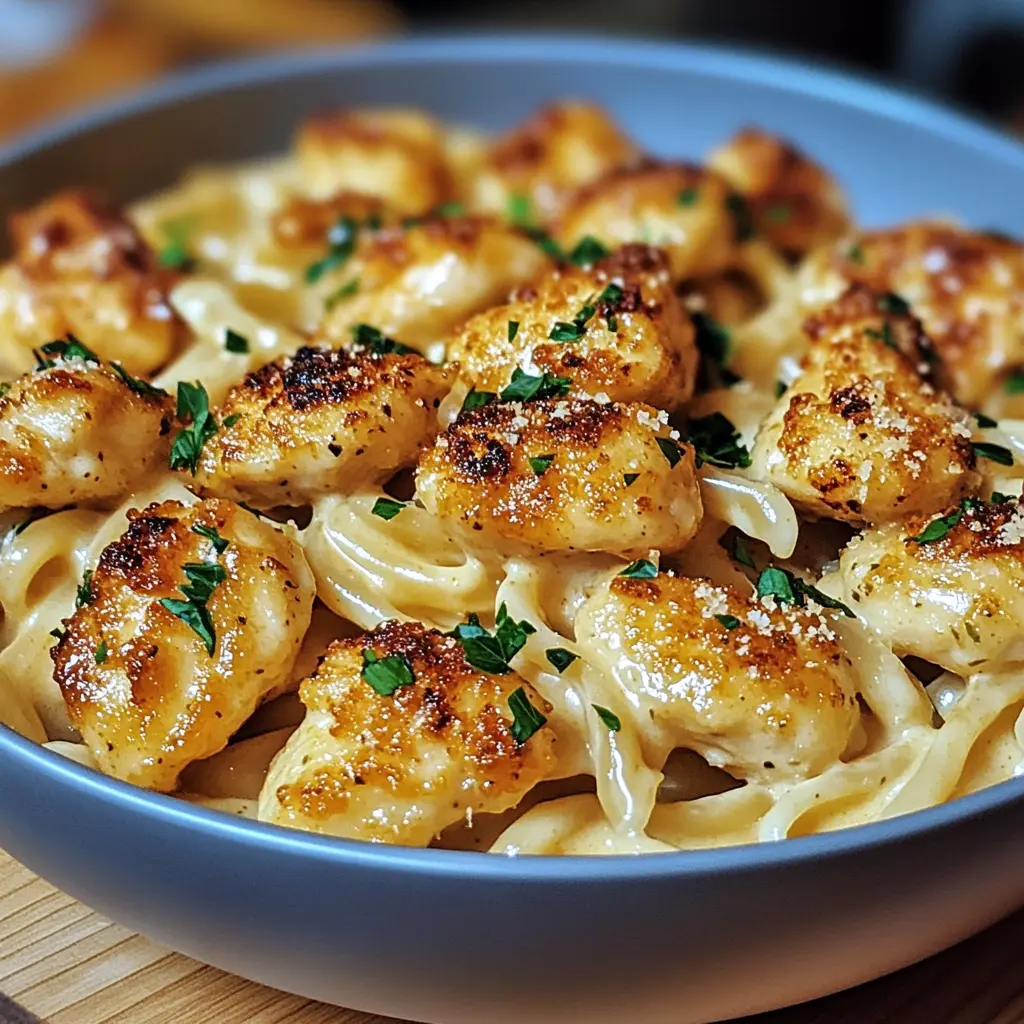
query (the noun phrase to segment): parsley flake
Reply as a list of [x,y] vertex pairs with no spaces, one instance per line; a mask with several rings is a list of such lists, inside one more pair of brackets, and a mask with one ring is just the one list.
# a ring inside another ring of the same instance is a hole
[[735,616],[727,614],[717,614],[713,617],[726,629],[731,631],[737,628],[740,624],[740,620]]
[[501,675],[510,672],[510,662],[525,644],[528,636],[536,632],[535,627],[525,619],[518,623],[508,615],[506,605],[502,603],[497,614],[493,633],[480,625],[478,617],[474,614],[469,615],[467,622],[458,625],[450,634],[462,645],[466,661],[473,667],[490,674]]
[[892,292],[888,292],[880,296],[877,302],[877,307],[881,312],[893,315],[904,316],[910,313],[910,306],[907,301],[897,294]]
[[744,243],[755,237],[756,232],[754,220],[748,202],[744,196],[735,192],[729,194],[726,199],[726,206],[733,218],[734,224],[735,238],[738,243]]
[[350,328],[354,347],[367,350],[373,355],[396,354],[415,354],[416,350],[384,335],[379,329],[368,324],[360,323]]
[[336,221],[327,232],[326,239],[328,247],[327,255],[306,267],[305,276],[306,283],[311,285],[316,283],[327,273],[344,265],[354,252],[359,228],[358,224],[351,216],[343,216]]
[[460,412],[470,412],[488,405],[497,400],[497,394],[493,392],[483,391],[478,391],[472,386],[463,401]]
[[203,447],[217,432],[219,428],[209,409],[209,396],[201,383],[192,384],[182,381],[177,386],[177,417],[182,422],[191,421],[176,434],[171,450],[169,464],[171,469],[189,469],[192,476],[196,475]]
[[216,528],[200,524],[191,527],[191,532],[203,537],[211,542],[217,554],[221,554],[229,547],[230,542],[219,534]]
[[558,376],[545,371],[541,376],[527,374],[517,367],[513,372],[510,382],[500,393],[500,401],[505,402],[525,402],[556,397],[563,397],[568,394],[571,384],[570,378]]
[[638,473],[628,473],[623,475],[624,482],[627,488],[631,486],[638,478],[640,474]]
[[693,186],[682,189],[677,196],[677,204],[682,207],[692,207],[698,200],[700,191],[698,187]]
[[1015,461],[1011,450],[1003,446],[985,442],[971,442],[971,447],[976,456],[987,459],[1003,466],[1012,466]]
[[545,650],[545,656],[548,661],[556,670],[560,674],[579,657],[577,655],[563,648],[553,648]]
[[546,724],[548,718],[532,705],[523,687],[519,687],[508,697],[508,705],[513,715],[513,720],[511,731],[513,738],[517,744],[522,745],[534,734]]
[[415,679],[411,664],[407,657],[401,653],[380,658],[372,648],[363,648],[362,659],[361,677],[380,696],[392,696],[399,688],[413,684]]
[[977,423],[980,428],[993,428],[998,427],[998,422],[994,419],[981,412],[976,412],[974,415]]
[[339,287],[325,298],[324,303],[325,310],[329,312],[341,301],[354,295],[358,292],[360,282],[360,278],[353,278]]
[[532,220],[531,204],[530,199],[526,194],[512,194],[508,197],[507,210],[508,217],[514,224],[521,225],[529,224]]
[[719,543],[737,563],[756,571],[756,565],[747,545],[745,536],[738,532],[732,535],[732,543],[730,544],[730,532],[726,531],[719,539]]
[[241,419],[241,413],[233,413],[224,418],[221,425],[225,428],[230,428]]
[[774,597],[779,604],[804,606],[808,597],[824,608],[841,611],[847,617],[855,617],[853,611],[842,602],[825,594],[817,588],[788,571],[775,567],[768,567],[761,572],[757,582],[757,594],[759,598],[769,596]]
[[787,390],[787,386],[785,382],[781,380],[777,380],[775,383],[775,398],[780,399]]
[[372,514],[386,521],[390,521],[394,518],[406,507],[406,503],[387,498],[378,498],[375,502],[371,510]]
[[956,509],[944,516],[938,517],[927,524],[920,534],[909,538],[915,542],[921,544],[933,543],[943,539],[961,522],[966,512],[971,510],[978,505],[975,499],[965,498]]
[[550,468],[555,458],[555,454],[548,454],[536,457],[531,457],[529,460],[531,468],[536,476],[541,477]]
[[55,638],[58,642],[62,642],[66,634],[66,631],[63,631],[58,628],[55,628],[48,632],[50,636]]
[[696,343],[704,362],[702,369],[707,378],[706,383],[707,388],[727,387],[737,382],[741,378],[727,368],[731,354],[731,331],[700,310],[690,314],[696,333]]
[[993,491],[989,500],[994,504],[1000,504],[1016,500],[1016,496],[996,491]]
[[130,390],[144,397],[154,397],[159,398],[168,397],[168,392],[161,388],[155,386],[143,379],[134,377],[127,373],[119,362],[110,362],[110,368]]
[[213,623],[206,605],[178,599],[165,598],[160,600],[159,604],[185,623],[201,638],[211,658],[216,650],[216,640]]
[[194,228],[194,222],[191,217],[167,222],[162,225],[165,241],[157,254],[158,262],[163,266],[171,269],[184,271],[191,269],[195,262],[189,251],[189,236]]
[[697,467],[707,464],[727,469],[748,468],[751,464],[751,457],[748,448],[740,441],[740,435],[730,420],[720,412],[715,412],[709,415],[691,420],[687,427],[687,440],[694,446]]
[[94,660],[96,665],[102,665],[107,660],[108,654],[108,646],[106,641],[101,641],[94,653]]
[[[42,345],[40,351],[45,355],[68,361],[76,359],[101,365],[101,359],[91,350],[73,335],[68,333],[65,340],[55,340]],[[39,370],[49,368],[55,365],[54,359],[44,359],[36,352],[37,365],[34,369]]]
[[883,322],[881,330],[877,330],[873,328],[867,328],[864,333],[872,339],[882,341],[885,346],[898,351],[898,347],[894,339],[890,322],[887,320]]
[[596,263],[608,255],[608,249],[597,239],[591,235],[585,235],[577,244],[568,255],[569,262],[581,267],[587,267]]
[[1005,379],[1003,387],[1006,394],[1017,394],[1024,393],[1024,369],[1019,369],[1014,371]]
[[76,609],[90,604],[92,600],[92,595],[91,588],[93,573],[93,569],[87,569],[83,574],[82,583],[77,587],[75,605]]
[[215,562],[187,563],[182,567],[188,582],[178,587],[186,599],[168,598],[161,599],[158,603],[186,624],[201,638],[208,653],[212,658],[216,649],[216,638],[213,624],[207,604],[217,586],[226,580],[227,573],[224,567]]
[[684,450],[677,442],[670,438],[664,437],[656,437],[655,440],[662,453],[673,469],[678,464],[684,454]]
[[229,352],[235,354],[248,354],[250,350],[250,343],[246,337],[230,328],[225,328],[225,349]]
[[519,229],[528,237],[537,244],[540,249],[553,259],[564,262],[569,258],[556,241],[543,229],[520,224]]
[[619,576],[634,579],[652,579],[657,577],[658,573],[658,569],[652,561],[645,559],[639,559],[629,564],[625,569],[618,573]]
[[507,333],[508,341],[510,342],[514,340],[518,332],[520,325],[519,321],[509,320],[507,327]]
[[612,732],[619,732],[621,729],[621,722],[618,716],[607,708],[597,704],[591,704],[603,724]]

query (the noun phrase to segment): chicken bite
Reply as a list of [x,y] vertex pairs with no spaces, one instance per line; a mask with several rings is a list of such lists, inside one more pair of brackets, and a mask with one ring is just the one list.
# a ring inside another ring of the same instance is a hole
[[544,720],[552,708],[512,670],[494,676],[471,666],[458,639],[412,622],[387,621],[363,636],[331,643],[317,670],[299,686],[307,716],[273,763],[259,798],[259,820],[341,837],[410,846],[426,846],[443,828],[475,813],[499,813],[518,804],[528,791],[555,769],[555,736]]
[[174,790],[179,773],[190,762],[216,754],[264,699],[287,682],[311,618],[315,584],[300,547],[289,535],[229,501],[209,500],[190,506],[172,500],[130,513],[125,534],[104,550],[52,652],[55,679],[61,688],[70,718],[106,774],[161,792]]

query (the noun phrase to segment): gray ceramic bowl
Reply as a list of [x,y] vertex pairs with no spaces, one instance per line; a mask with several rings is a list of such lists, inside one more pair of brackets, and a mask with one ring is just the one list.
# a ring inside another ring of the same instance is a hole
[[[782,844],[626,859],[509,859],[472,854],[400,849],[329,840],[240,821],[120,784],[52,755],[0,727],[0,844],[37,873],[116,920],[203,961],[305,996],[402,1017],[441,1022],[697,1022],[760,1011],[850,986],[934,953],[1024,905],[1024,778],[907,818]],[[409,42],[367,51],[285,58],[202,73],[41,134],[0,154],[0,206],[15,208],[69,182],[105,185],[127,198],[167,184],[193,161],[231,159],[282,149],[299,117],[330,104],[413,103],[458,121],[500,128],[547,99],[567,95],[591,97],[607,105],[651,150],[668,155],[697,155],[742,124],[756,123],[795,137],[841,176],[863,220],[876,223],[934,211],[956,211],[970,221],[1024,235],[1024,148],[950,112],[871,84],[773,59],[702,48],[602,41],[465,39]]]

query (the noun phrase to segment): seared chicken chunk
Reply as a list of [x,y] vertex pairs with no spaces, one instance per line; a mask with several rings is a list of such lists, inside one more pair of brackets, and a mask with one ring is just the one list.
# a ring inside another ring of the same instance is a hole
[[9,220],[14,259],[0,269],[0,365],[21,373],[33,365],[32,349],[70,333],[87,340],[101,358],[119,361],[129,372],[150,374],[172,358],[183,339],[184,328],[166,299],[177,275],[159,266],[156,256],[121,212],[90,191],[68,190],[31,209],[15,215]]
[[673,409],[691,397],[698,358],[692,323],[673,292],[666,259],[659,250],[631,244],[587,269],[564,265],[536,283],[514,292],[509,303],[477,315],[460,328],[448,348],[447,357],[459,364],[461,377],[481,390],[497,390],[507,383],[516,366],[572,377],[574,388],[593,395],[603,393],[615,401],[643,401],[660,408]]
[[812,305],[838,294],[850,282],[862,283],[880,292],[895,292],[909,303],[935,345],[941,361],[936,369],[938,381],[961,403],[973,409],[985,403],[1008,371],[1024,365],[1024,247],[1009,239],[935,222],[918,222],[887,230],[865,233],[811,254],[801,273],[801,298]]
[[576,618],[576,638],[585,655],[609,670],[626,697],[621,706],[632,708],[645,739],[645,757],[658,769],[675,747],[691,748],[740,779],[759,782],[816,775],[842,757],[859,717],[853,671],[821,609],[810,602],[800,608],[779,606],[773,598],[749,599],[732,587],[717,586],[706,580],[660,576],[650,580],[617,576],[582,607]]
[[210,500],[189,507],[174,500],[129,513],[128,531],[102,553],[81,600],[51,654],[70,717],[105,773],[161,792],[174,789],[178,775],[189,762],[218,753],[264,698],[286,683],[310,621],[315,585],[300,548],[287,534],[228,501]]
[[459,640],[416,623],[388,621],[363,636],[331,643],[317,671],[299,686],[307,716],[272,765],[259,799],[259,818],[263,821],[343,837],[410,846],[426,846],[443,828],[477,812],[499,813],[516,805],[531,788],[553,771],[555,738],[550,727],[540,724],[550,708],[516,672],[492,676],[469,665]]
[[578,102],[563,102],[541,109],[507,135],[498,139],[485,151],[472,179],[470,197],[472,208],[503,214],[509,213],[515,219],[546,222],[559,212],[568,194],[619,167],[637,161],[640,155],[636,146],[600,107]]
[[604,551],[633,559],[651,550],[674,551],[683,548],[699,527],[702,509],[696,478],[693,449],[670,438],[665,415],[647,406],[604,403],[588,399],[551,397],[524,401],[493,402],[484,407],[462,412],[421,459],[417,473],[417,492],[427,509],[464,536],[466,543],[505,552]]
[[916,320],[891,306],[892,298],[854,287],[817,317],[810,318],[805,329],[812,343],[798,377],[786,390],[757,435],[752,455],[755,471],[776,485],[806,514],[858,524],[889,522],[941,507],[976,489],[979,483],[967,414],[920,377],[929,370],[927,343]]
[[359,281],[353,295],[337,300],[327,312],[321,329],[329,338],[347,340],[353,326],[367,322],[421,351],[446,338],[459,323],[476,313],[506,299],[511,290],[541,275],[552,263],[539,247],[522,233],[491,220],[472,217],[434,218],[403,228],[386,229],[361,241],[354,256],[339,274],[327,279],[333,288],[346,281]]
[[913,655],[962,675],[994,669],[1024,656],[1024,573],[1024,509],[1018,499],[993,504],[966,498],[960,504],[909,520],[867,531],[850,542],[840,556],[839,571],[848,605],[900,656]]
[[248,376],[229,393],[216,414],[222,429],[204,445],[196,477],[200,488],[262,507],[306,504],[327,493],[350,493],[365,485],[383,483],[400,468],[415,464],[420,451],[430,446],[438,430],[437,408],[449,388],[447,371],[415,355],[357,353],[305,346],[293,356],[268,364]]
[[757,233],[788,255],[798,257],[815,247],[834,241],[850,227],[850,217],[845,196],[830,174],[787,141],[756,128],[745,128],[711,154],[708,166],[721,173],[747,201]]
[[343,191],[379,196],[400,212],[411,215],[421,214],[443,203],[450,197],[451,183],[446,163],[442,130],[434,119],[419,111],[400,109],[367,109],[326,113],[308,119],[300,128],[294,144],[303,184],[312,197],[322,199]]
[[557,235],[564,248],[570,249],[589,235],[610,249],[637,241],[665,249],[674,279],[713,275],[730,267],[736,262],[737,243],[748,233],[741,202],[723,177],[696,165],[647,162],[639,166],[616,170],[580,190],[570,201],[558,222]]
[[[37,506],[59,508],[76,503],[109,501],[125,495],[159,466],[166,466],[174,407],[169,395],[95,360],[90,352],[75,341],[46,346],[54,352],[41,368],[0,387],[0,509]],[[52,350],[66,352],[67,359]]]

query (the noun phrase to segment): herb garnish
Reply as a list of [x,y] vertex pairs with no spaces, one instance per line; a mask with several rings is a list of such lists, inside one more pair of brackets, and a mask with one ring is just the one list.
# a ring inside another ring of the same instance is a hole
[[658,569],[652,561],[645,559],[639,559],[629,564],[625,569],[618,573],[619,576],[634,579],[652,579],[658,576]]
[[689,421],[687,428],[687,440],[694,446],[697,467],[708,464],[723,468],[748,468],[751,464],[751,457],[748,449],[741,441],[739,434],[730,420],[719,411],[712,414]]
[[1000,504],[1012,501],[1017,500],[1017,496],[1011,495],[996,491],[993,491],[989,499],[992,504]]
[[1014,462],[1013,454],[1011,450],[1003,446],[985,442],[971,442],[971,447],[976,456],[990,460],[1004,466],[1012,466]]
[[55,638],[58,642],[62,642],[66,634],[66,631],[63,631],[58,628],[55,628],[49,631],[49,635]]
[[719,539],[719,543],[736,562],[751,569],[756,569],[756,564],[748,549],[744,535],[738,532],[733,535],[732,544],[729,543],[730,534],[727,530]]
[[91,603],[92,599],[91,584],[93,573],[93,569],[87,569],[83,574],[82,582],[77,588],[76,592],[75,609],[80,608]]
[[305,281],[309,284],[315,284],[328,272],[344,265],[354,252],[359,228],[358,224],[351,216],[342,216],[330,227],[326,235],[328,250],[327,255],[308,266],[305,271]]
[[888,292],[879,297],[877,303],[877,307],[881,312],[901,316],[910,314],[910,306],[907,301],[897,294],[892,292]]
[[511,731],[513,738],[517,744],[522,745],[535,733],[546,724],[548,718],[532,705],[523,687],[519,687],[508,697],[508,705],[513,715],[513,721]]
[[497,400],[497,393],[486,391],[478,391],[472,386],[463,401],[460,412],[469,412],[486,406]]
[[115,373],[130,390],[144,397],[168,397],[168,392],[161,388],[155,386],[143,379],[134,377],[127,373],[121,364],[112,361],[109,365],[111,370]]
[[500,393],[500,401],[505,402],[524,402],[555,397],[562,397],[568,394],[571,384],[570,378],[558,376],[545,371],[541,376],[529,375],[517,367],[513,372],[509,383]]
[[247,354],[250,350],[250,344],[247,338],[229,327],[225,329],[225,349],[229,352],[235,354]]
[[699,351],[706,361],[705,370],[709,379],[706,383],[708,387],[728,387],[740,380],[739,376],[727,367],[731,354],[731,331],[700,310],[690,313],[696,332],[696,343]]
[[188,582],[178,588],[187,600],[164,598],[158,603],[188,625],[203,641],[209,655],[213,657],[216,647],[216,636],[207,603],[218,585],[226,580],[227,573],[224,567],[215,562],[187,563],[182,567]]
[[743,195],[733,192],[726,197],[726,205],[734,221],[735,238],[737,242],[744,243],[752,239],[756,233],[755,223],[747,200]]
[[998,427],[998,422],[994,419],[981,412],[976,412],[974,415],[977,423],[980,428],[991,428]]
[[713,617],[726,629],[732,631],[740,625],[740,620],[735,616],[727,614],[717,614]]
[[966,512],[970,511],[978,506],[977,499],[965,498],[958,507],[948,514],[934,519],[927,524],[920,534],[910,538],[914,542],[921,544],[932,543],[944,539],[954,527],[961,522]]
[[519,321],[509,320],[507,327],[507,333],[508,341],[510,342],[514,340],[518,332],[520,325]]
[[884,320],[880,331],[873,328],[866,328],[865,334],[872,339],[882,341],[885,346],[895,350],[899,351],[898,347],[893,336],[890,321]]
[[599,261],[608,255],[608,250],[598,239],[591,235],[585,235],[568,254],[568,261],[580,267],[588,267]]
[[216,434],[219,428],[209,409],[209,397],[202,383],[192,384],[182,381],[177,386],[177,417],[181,422],[192,421],[182,428],[175,437],[171,450],[169,464],[171,469],[189,469],[192,476],[196,475],[202,450],[206,442]]
[[675,440],[665,437],[656,437],[655,440],[662,453],[673,469],[683,457],[684,450]]
[[[39,351],[45,355],[65,360],[72,360],[77,359],[98,364],[102,362],[100,358],[72,334],[68,333],[65,340],[56,340],[44,344]],[[34,352],[37,360],[36,371],[53,367],[56,362],[52,359],[43,359],[38,352]]]
[[787,384],[781,380],[777,380],[775,383],[775,398],[780,399],[787,390]]
[[617,715],[608,709],[598,704],[591,704],[603,724],[612,732],[617,732],[621,730],[621,722]]
[[190,218],[184,218],[179,220],[170,221],[163,224],[162,229],[165,239],[164,245],[159,249],[157,256],[158,261],[162,266],[172,269],[185,271],[191,269],[195,261],[188,249],[188,237],[194,227],[194,221]]
[[350,328],[354,347],[365,349],[374,355],[395,354],[415,354],[416,350],[384,335],[379,329],[368,324],[360,323]]
[[625,485],[628,489],[639,477],[639,473],[625,473],[623,477]]
[[353,278],[339,287],[325,298],[324,303],[325,311],[330,312],[336,306],[338,302],[357,293],[360,285],[360,278]]
[[411,664],[407,657],[402,654],[389,655],[381,659],[372,648],[364,648],[362,652],[362,661],[361,676],[374,691],[382,696],[392,696],[399,688],[413,684],[415,679]]
[[757,592],[759,599],[768,596],[774,597],[780,604],[789,604],[803,607],[807,597],[825,608],[842,611],[844,615],[851,618],[855,617],[853,611],[844,603],[825,594],[817,588],[788,571],[777,567],[768,567],[761,572],[757,582]]
[[556,241],[545,231],[541,228],[520,224],[519,229],[528,237],[537,244],[540,249],[553,259],[563,262],[568,260],[569,258]]
[[866,265],[866,259],[862,244],[858,241],[851,244],[846,252],[846,258],[851,261],[859,265]]
[[507,212],[509,219],[515,224],[520,226],[529,224],[532,220],[531,203],[529,197],[523,194],[511,194],[508,199]]
[[374,515],[386,521],[390,521],[406,508],[406,503],[387,498],[378,498],[370,512]]
[[553,648],[545,650],[545,656],[548,661],[556,670],[560,674],[579,657],[577,655],[563,648]]
[[551,467],[555,457],[554,453],[531,458],[529,460],[531,468],[536,476],[541,477]]
[[510,662],[525,644],[528,636],[536,632],[536,628],[525,619],[518,623],[508,615],[504,601],[498,611],[495,621],[495,629],[493,633],[481,626],[478,617],[471,613],[466,622],[458,625],[449,635],[458,640],[463,648],[465,659],[472,666],[486,673],[500,675],[510,672]]
[[1013,371],[1009,377],[1004,381],[1004,392],[1010,395],[1024,393],[1024,370],[1018,369]]
[[191,532],[203,537],[211,542],[217,554],[221,554],[229,547],[230,542],[219,534],[216,528],[209,526],[199,524],[191,527]]
[[699,197],[699,187],[692,186],[683,189],[678,193],[677,200],[678,205],[684,207],[691,207],[696,203]]
[[94,661],[97,666],[102,664],[107,660],[108,652],[108,646],[106,641],[101,641],[94,653]]

